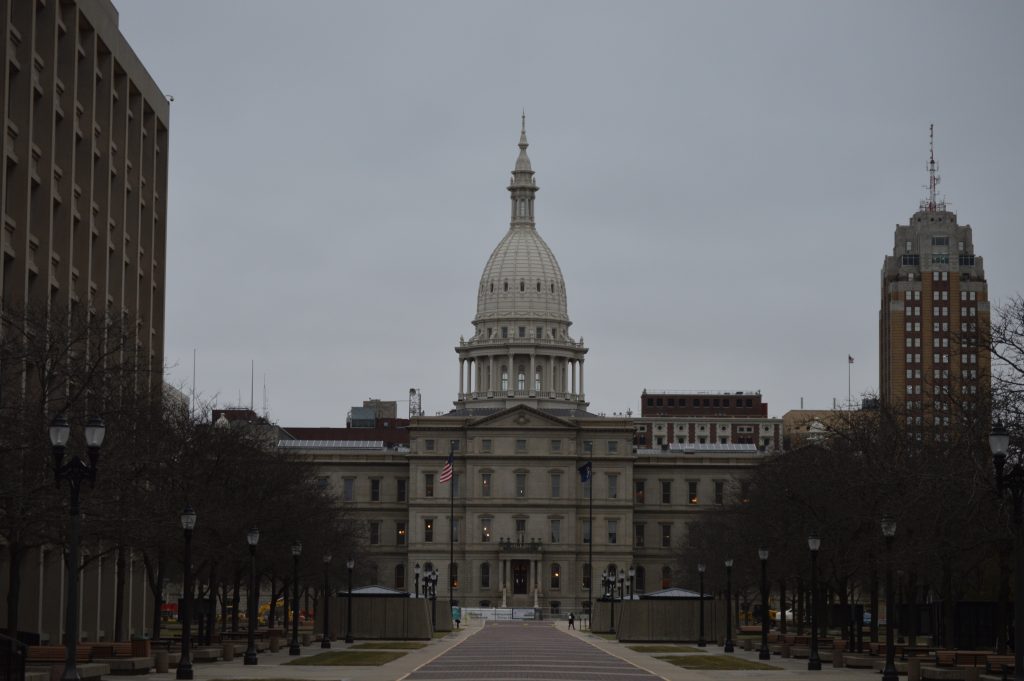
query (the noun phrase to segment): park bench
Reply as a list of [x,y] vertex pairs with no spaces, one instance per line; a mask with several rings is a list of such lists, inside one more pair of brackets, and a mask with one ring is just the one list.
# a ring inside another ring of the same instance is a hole
[[219,647],[208,647],[207,646],[194,648],[191,652],[191,658],[193,663],[204,662],[215,662],[219,660],[223,650]]
[[986,672],[999,675],[1005,679],[1009,674],[1013,673],[1015,666],[1015,659],[1013,655],[991,655],[986,658],[985,664]]
[[981,667],[950,666],[928,665],[922,665],[920,669],[921,679],[925,679],[933,681],[979,681]]
[[154,665],[154,656],[137,656],[133,654],[138,648],[131,642],[116,642],[114,643],[92,644],[92,660],[109,665],[111,674],[118,675],[130,675],[147,674]]
[[738,629],[740,634],[761,634],[761,625],[741,625]]
[[[27,651],[26,664],[41,663],[60,663],[66,660],[67,653],[65,646],[49,645],[41,645],[37,646],[29,646]],[[91,647],[86,645],[79,645],[76,649],[76,663],[86,663],[90,661],[91,657]]]

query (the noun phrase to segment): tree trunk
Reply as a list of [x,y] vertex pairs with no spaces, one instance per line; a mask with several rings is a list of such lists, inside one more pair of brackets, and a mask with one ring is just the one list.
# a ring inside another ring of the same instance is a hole
[[206,637],[206,645],[212,645],[213,641],[213,635],[215,628],[216,616],[217,578],[217,563],[212,561],[209,576],[209,606],[207,612]]
[[287,586],[287,580],[283,592],[282,601],[283,609],[282,620],[284,629],[287,635],[289,628],[290,617],[291,593]]
[[268,628],[274,628],[275,620],[276,602],[277,604],[278,593],[276,590],[276,584],[275,580],[272,576],[270,579],[270,598],[267,624]]
[[946,647],[959,648],[959,641],[956,635],[955,625],[956,595],[954,591],[952,571],[952,567],[949,560],[944,560],[942,570],[942,591],[943,639],[942,644]]
[[20,545],[12,544],[8,546],[9,566],[9,581],[7,595],[7,633],[12,638],[17,639],[19,612],[19,605],[21,582],[21,569],[24,556],[24,550]]
[[239,569],[235,574],[233,589],[232,611],[231,622],[231,632],[238,633],[240,626],[240,615],[239,611],[240,603],[240,593],[242,577],[242,573]]
[[797,635],[803,635],[805,611],[804,605],[805,601],[805,594],[803,586],[802,578],[798,578],[797,583],[797,594],[795,606],[795,613],[796,631]]
[[125,572],[126,568],[125,551],[123,546],[118,546],[116,556],[115,608],[114,636],[114,640],[119,642],[124,640],[124,607],[126,579]]
[[165,562],[162,556],[157,555],[155,567],[148,555],[143,554],[143,561],[154,603],[152,618],[151,636],[154,640],[160,638],[162,618],[163,590],[163,585],[165,578]]
[[223,640],[223,634],[227,633],[228,621],[228,594],[229,586],[228,582],[225,578],[220,585],[221,618],[220,627],[220,631]]
[[876,569],[872,569],[870,577],[870,602],[871,616],[869,636],[871,642],[876,644],[879,640],[879,610],[880,604],[879,583],[878,574]]
[[916,605],[916,573],[910,572],[907,577],[907,587],[906,594],[908,621],[904,624],[906,628],[908,645],[917,645],[918,615]]

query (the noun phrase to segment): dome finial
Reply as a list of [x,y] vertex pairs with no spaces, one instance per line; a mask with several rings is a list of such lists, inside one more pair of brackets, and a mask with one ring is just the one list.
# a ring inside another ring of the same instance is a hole
[[521,131],[521,135],[519,143],[519,148],[525,150],[528,146],[528,144],[525,129],[525,109],[523,109],[521,118],[522,120]]

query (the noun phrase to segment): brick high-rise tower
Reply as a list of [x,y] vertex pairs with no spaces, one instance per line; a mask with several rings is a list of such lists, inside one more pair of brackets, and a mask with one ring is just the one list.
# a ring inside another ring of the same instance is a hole
[[964,400],[972,403],[974,396],[987,394],[990,383],[990,357],[983,344],[988,331],[990,316],[987,285],[981,257],[975,254],[971,226],[959,224],[957,217],[937,196],[937,169],[933,149],[928,166],[930,180],[928,197],[906,225],[896,225],[893,253],[885,257],[881,273],[880,346],[880,390],[883,403],[906,412],[907,423],[925,428],[948,425],[954,405]]

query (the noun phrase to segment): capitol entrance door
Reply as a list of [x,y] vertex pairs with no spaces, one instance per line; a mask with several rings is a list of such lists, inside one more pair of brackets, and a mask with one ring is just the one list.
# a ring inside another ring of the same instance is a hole
[[511,560],[512,584],[512,593],[524,595],[528,593],[528,578],[530,565],[530,561],[526,560]]

